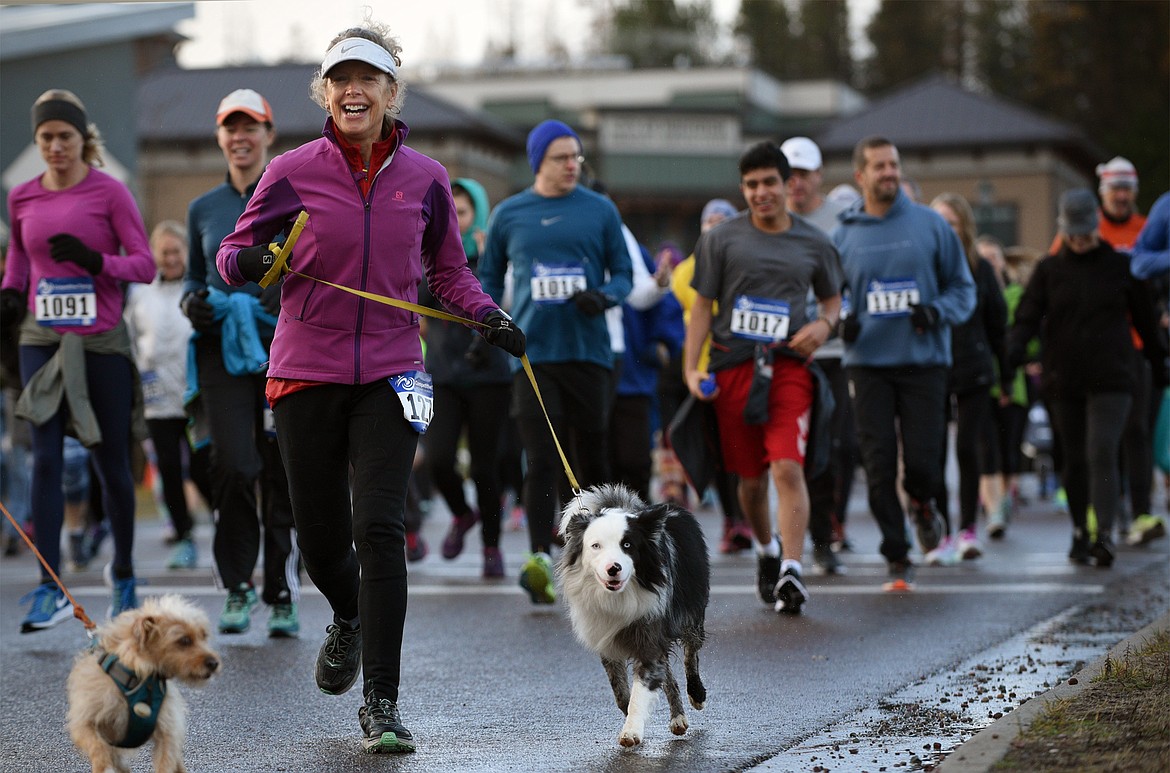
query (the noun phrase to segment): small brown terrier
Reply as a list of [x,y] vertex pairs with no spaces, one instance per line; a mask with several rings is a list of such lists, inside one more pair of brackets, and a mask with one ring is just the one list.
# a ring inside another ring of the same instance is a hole
[[94,773],[129,773],[128,757],[149,738],[154,739],[153,758],[155,773],[185,773],[182,753],[186,735],[186,705],[177,688],[166,681],[173,678],[195,686],[203,684],[219,669],[219,656],[208,646],[209,622],[205,612],[181,597],[173,594],[145,599],[141,608],[126,611],[97,629],[98,650],[88,649],[78,656],[67,681],[68,705],[67,722],[70,736],[77,748],[90,759]]

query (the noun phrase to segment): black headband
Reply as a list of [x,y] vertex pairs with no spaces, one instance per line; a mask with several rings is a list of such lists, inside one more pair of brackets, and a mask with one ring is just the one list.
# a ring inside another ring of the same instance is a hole
[[83,139],[88,135],[88,123],[85,111],[71,102],[60,99],[51,99],[34,105],[32,109],[32,121],[34,134],[39,126],[43,123],[50,120],[62,120],[77,128]]

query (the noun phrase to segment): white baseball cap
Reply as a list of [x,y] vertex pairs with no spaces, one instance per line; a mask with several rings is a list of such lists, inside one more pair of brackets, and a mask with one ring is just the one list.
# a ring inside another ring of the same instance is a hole
[[394,59],[390,52],[378,44],[365,38],[357,37],[349,37],[339,41],[328,50],[322,62],[320,71],[323,77],[337,64],[347,61],[362,61],[387,74],[393,79],[397,80],[397,67]]
[[822,156],[818,147],[811,139],[801,136],[789,138],[780,147],[793,169],[799,169],[811,171],[816,171],[822,168]]
[[238,112],[243,113],[258,122],[273,124],[272,111],[269,104],[260,94],[253,90],[244,88],[235,90],[222,99],[216,111],[216,120],[217,126],[222,125],[225,119],[232,114]]

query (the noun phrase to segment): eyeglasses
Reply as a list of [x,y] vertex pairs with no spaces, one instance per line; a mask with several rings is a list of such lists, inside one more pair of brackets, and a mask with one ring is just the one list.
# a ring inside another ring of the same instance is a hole
[[546,156],[546,160],[560,166],[567,165],[570,161],[575,162],[579,165],[584,164],[586,158],[582,155],[568,154],[559,154],[561,155]]

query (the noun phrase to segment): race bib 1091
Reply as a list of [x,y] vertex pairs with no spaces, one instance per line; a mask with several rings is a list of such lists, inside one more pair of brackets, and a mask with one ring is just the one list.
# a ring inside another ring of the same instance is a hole
[[97,314],[97,306],[94,282],[93,277],[58,277],[54,278],[43,278],[37,283],[34,312],[38,324],[51,327],[81,327],[94,325]]

